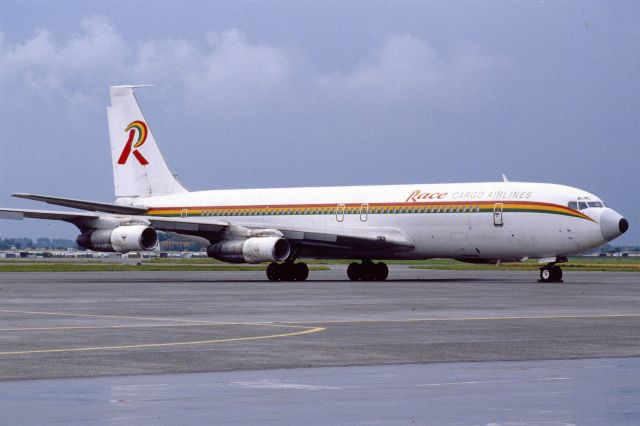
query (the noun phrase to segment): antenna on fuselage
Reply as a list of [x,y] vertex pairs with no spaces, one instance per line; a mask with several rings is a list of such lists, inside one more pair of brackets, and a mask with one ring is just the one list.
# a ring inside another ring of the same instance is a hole
[[503,182],[509,182],[509,180],[506,175],[506,174],[503,173],[502,176]]

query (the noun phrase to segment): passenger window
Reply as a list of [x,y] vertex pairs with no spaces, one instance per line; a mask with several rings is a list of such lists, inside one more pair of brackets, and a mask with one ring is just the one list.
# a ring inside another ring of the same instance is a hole
[[577,210],[577,202],[573,201],[568,203],[568,207],[574,210]]

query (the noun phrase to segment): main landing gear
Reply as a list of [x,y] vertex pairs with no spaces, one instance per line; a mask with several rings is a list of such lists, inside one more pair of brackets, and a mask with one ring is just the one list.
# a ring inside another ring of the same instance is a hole
[[385,281],[388,276],[388,268],[386,264],[382,262],[375,263],[367,260],[361,263],[353,262],[348,266],[347,273],[348,276],[351,281]]
[[540,282],[562,282],[562,269],[558,266],[554,264],[550,264],[540,268]]
[[274,262],[269,264],[266,271],[267,277],[270,281],[304,281],[308,278],[309,272],[308,266],[304,262],[295,263],[292,261],[286,261],[281,264]]

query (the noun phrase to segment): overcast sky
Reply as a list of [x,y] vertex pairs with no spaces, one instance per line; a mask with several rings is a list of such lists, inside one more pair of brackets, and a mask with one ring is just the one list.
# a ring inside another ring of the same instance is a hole
[[[109,85],[151,83],[156,87],[138,90],[138,99],[171,168],[190,189],[494,181],[504,173],[512,180],[561,183],[592,191],[630,220],[631,229],[618,243],[640,243],[640,1],[533,1],[403,2],[315,2],[11,1],[3,0],[0,18],[0,206],[38,208],[52,207],[10,197],[12,192],[29,192],[105,201],[114,200],[106,116]],[[21,222],[0,220],[0,236],[41,236],[75,238],[77,229],[69,224],[30,220]]]

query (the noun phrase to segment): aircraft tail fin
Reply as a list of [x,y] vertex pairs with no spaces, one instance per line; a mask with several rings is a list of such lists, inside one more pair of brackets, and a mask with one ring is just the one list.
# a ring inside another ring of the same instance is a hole
[[184,193],[188,191],[178,180],[168,167],[161,153],[144,117],[134,94],[134,88],[143,86],[112,86],[110,90],[111,106],[107,108],[116,202],[131,201],[136,198]]

